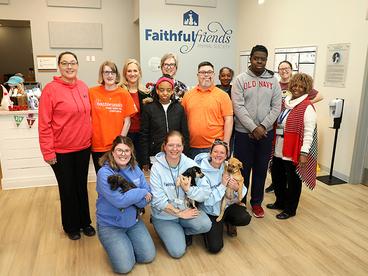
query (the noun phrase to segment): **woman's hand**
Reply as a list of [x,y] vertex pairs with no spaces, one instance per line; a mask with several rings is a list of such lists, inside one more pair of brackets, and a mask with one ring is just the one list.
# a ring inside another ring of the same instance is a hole
[[237,181],[238,180],[233,179],[235,178],[230,177],[228,182],[227,187],[231,188],[234,191],[238,191],[239,189],[239,185]]
[[228,173],[224,173],[222,176],[222,182],[221,182],[226,188],[229,182],[230,178],[230,177]]
[[55,158],[48,160],[46,160],[44,161],[50,165],[53,165],[57,163],[57,161],[56,157]]
[[152,198],[152,194],[148,192],[145,196],[146,202],[150,202]]
[[180,175],[179,178],[180,178],[179,181],[181,188],[185,191],[183,192],[188,192],[190,188],[191,181],[191,177],[186,177],[182,175]]
[[183,210],[178,213],[178,217],[184,219],[190,219],[194,218],[198,216],[200,211],[196,208],[190,208]]
[[300,166],[305,166],[308,160],[307,155],[301,154],[299,160]]

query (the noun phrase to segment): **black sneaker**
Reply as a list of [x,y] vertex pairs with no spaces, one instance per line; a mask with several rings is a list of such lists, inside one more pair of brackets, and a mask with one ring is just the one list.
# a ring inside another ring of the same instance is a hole
[[192,245],[192,235],[185,235],[186,246],[188,247]]
[[82,237],[81,236],[79,232],[70,232],[72,233],[67,233],[67,234],[69,238],[69,239],[74,240],[78,240]]
[[94,236],[96,233],[95,229],[90,225],[86,227],[85,227],[82,229],[83,233],[87,236]]
[[269,193],[274,192],[274,184],[272,183],[271,182],[270,186],[268,186],[265,190],[266,193]]

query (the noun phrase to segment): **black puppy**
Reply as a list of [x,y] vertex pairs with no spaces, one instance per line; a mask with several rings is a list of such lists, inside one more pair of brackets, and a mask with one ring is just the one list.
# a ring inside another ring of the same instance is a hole
[[[196,186],[196,178],[202,178],[204,175],[201,170],[200,167],[196,166],[194,166],[189,168],[182,174],[182,175],[186,177],[191,177],[191,186]],[[186,205],[191,208],[196,208],[196,203],[194,200],[190,199],[186,196],[185,202],[186,200]]]
[[[134,184],[126,180],[125,178],[118,174],[114,174],[116,175],[110,175],[107,180],[107,181],[110,185],[111,190],[115,191],[116,190],[119,188],[121,188],[121,193],[124,193],[134,188],[137,188]],[[140,208],[136,206],[135,206],[137,210],[136,219],[137,221],[139,216],[144,214],[145,213],[145,209],[144,208]],[[124,211],[123,207],[119,210]]]
[[115,191],[116,190],[120,187],[122,191],[123,194],[131,189],[136,188],[136,186],[132,183],[128,181],[120,175],[118,174],[113,174],[115,175],[110,175],[107,180],[107,181],[110,185],[111,190]]
[[196,166],[195,166],[188,168],[182,175],[187,177],[191,177],[191,186],[196,186],[196,184],[195,180],[198,176],[198,178],[202,178],[204,175],[201,170],[200,167]]

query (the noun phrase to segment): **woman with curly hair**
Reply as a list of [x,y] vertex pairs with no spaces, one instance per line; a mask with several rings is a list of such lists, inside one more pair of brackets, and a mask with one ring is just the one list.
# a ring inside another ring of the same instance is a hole
[[273,155],[271,169],[271,174],[275,189],[276,201],[271,204],[267,204],[267,208],[283,210],[275,217],[279,219],[286,219],[295,216],[299,201],[303,181],[311,190],[316,186],[317,147],[316,111],[308,96],[308,92],[313,88],[313,80],[309,75],[302,73],[298,73],[292,77],[289,84],[289,89],[292,95],[288,95],[283,102],[282,110],[276,122]]

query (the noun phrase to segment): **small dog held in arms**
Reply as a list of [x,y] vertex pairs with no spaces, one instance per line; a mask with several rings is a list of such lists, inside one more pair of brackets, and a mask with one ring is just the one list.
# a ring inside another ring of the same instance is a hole
[[[182,176],[186,178],[191,178],[191,181],[190,186],[196,186],[196,181],[195,183],[196,178],[202,178],[204,175],[201,170],[198,166],[194,166],[189,168],[180,176]],[[191,208],[196,208],[195,201],[186,197],[186,206],[190,207]],[[176,186],[178,187],[181,185],[181,181],[184,179],[182,177],[178,177],[176,182]]]
[[[110,185],[111,190],[115,191],[116,190],[119,188],[121,188],[121,192],[124,193],[134,188],[137,188],[134,184],[128,181],[122,176],[118,174],[113,174],[115,175],[110,175],[107,180],[107,181]],[[137,221],[139,217],[139,216],[144,214],[145,213],[145,209],[136,207],[137,211],[136,218]],[[121,210],[122,211],[124,211],[123,207]]]
[[[238,204],[241,204],[242,196],[242,192],[244,183],[244,179],[242,175],[240,169],[244,167],[243,166],[241,162],[236,158],[230,158],[225,165],[224,174],[228,174],[229,176],[237,181],[239,185],[237,201]],[[218,223],[222,219],[224,214],[225,208],[227,203],[230,202],[234,201],[234,190],[227,186],[226,190],[225,195],[222,199],[221,204],[221,209],[220,214],[216,220]]]

